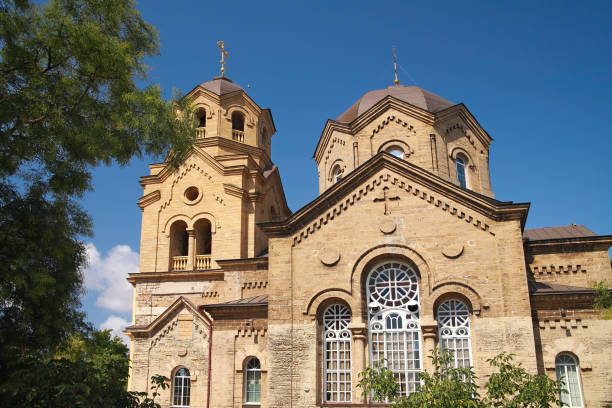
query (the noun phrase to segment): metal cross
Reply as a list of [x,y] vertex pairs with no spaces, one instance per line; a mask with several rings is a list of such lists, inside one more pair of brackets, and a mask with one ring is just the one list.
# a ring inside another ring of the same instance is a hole
[[397,63],[395,47],[393,47],[393,51],[394,69],[395,76],[394,83],[395,85],[399,85],[400,82],[399,81],[397,71]]
[[387,215],[391,213],[389,208],[388,205],[388,201],[395,201],[400,199],[400,197],[399,196],[395,196],[391,197],[387,195],[389,188],[384,186],[383,191],[383,196],[380,198],[374,198],[373,202],[384,202],[384,215]]
[[220,59],[221,67],[221,73],[223,77],[225,74],[225,58],[228,58],[229,56],[225,48],[225,46],[224,41],[218,41],[217,43],[218,47],[221,51],[221,61]]

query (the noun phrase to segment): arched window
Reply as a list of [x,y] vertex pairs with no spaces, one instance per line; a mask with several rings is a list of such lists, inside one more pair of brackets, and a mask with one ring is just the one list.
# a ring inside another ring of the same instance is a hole
[[195,269],[201,270],[202,269],[210,269],[211,265],[211,249],[212,241],[211,224],[208,219],[200,219],[194,224],[195,236]]
[[459,185],[463,188],[467,188],[466,168],[467,162],[463,157],[457,156],[455,159],[456,167],[457,179],[459,183]]
[[202,107],[200,110],[199,108],[197,115],[199,122],[198,128],[205,128],[206,126],[206,112]]
[[332,180],[334,184],[341,180],[342,178],[343,171],[340,165],[338,164],[334,166],[331,173],[332,177]]
[[562,383],[561,387],[560,400],[569,407],[583,407],[582,394],[577,360],[571,355],[567,353],[557,355],[555,363],[557,380]]
[[252,358],[247,361],[245,368],[245,389],[244,391],[245,395],[244,399],[245,403],[249,404],[260,404],[261,400],[261,366],[259,360],[256,358]]
[[325,402],[348,402],[352,401],[351,346],[351,333],[348,328],[351,318],[351,313],[348,307],[338,304],[330,305],[323,313],[324,335],[324,398]]
[[190,373],[188,369],[183,367],[183,368],[178,369],[174,375],[173,381],[172,396],[172,407],[190,407]]
[[385,150],[386,152],[395,156],[401,159],[405,158],[404,157],[404,150],[397,146],[390,146]]
[[376,267],[367,275],[367,296],[369,316],[369,335],[371,359],[371,365],[383,359],[386,365],[393,373],[400,386],[400,395],[407,395],[418,389],[420,382],[418,374],[422,371],[421,358],[421,339],[419,317],[419,311],[420,307],[419,298],[418,277],[416,271],[409,265],[398,262],[386,262]]
[[184,221],[180,220],[175,222],[171,225],[170,232],[170,266],[171,270],[183,270],[186,268],[188,252],[188,240],[187,225]]
[[440,348],[444,348],[452,351],[454,359],[452,366],[456,368],[472,366],[471,349],[469,311],[465,304],[457,300],[449,300],[440,305],[438,309],[438,330],[440,341]]
[[232,130],[244,131],[244,115],[242,112],[238,111],[234,111],[231,116],[232,126]]

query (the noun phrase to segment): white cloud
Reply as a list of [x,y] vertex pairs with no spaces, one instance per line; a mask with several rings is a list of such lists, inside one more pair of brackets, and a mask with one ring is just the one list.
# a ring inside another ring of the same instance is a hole
[[116,336],[121,338],[126,345],[129,345],[130,343],[129,337],[122,332],[130,323],[126,320],[116,315],[112,315],[107,318],[107,320],[101,324],[100,328],[104,330],[111,329],[111,333]]
[[99,252],[93,244],[89,242],[86,246],[88,265],[84,272],[84,282],[86,290],[98,292],[96,303],[100,307],[117,312],[127,313],[131,312],[132,304],[132,286],[127,281],[128,274],[138,272],[139,266],[139,254],[126,245],[117,245],[110,250],[105,257],[102,257]]

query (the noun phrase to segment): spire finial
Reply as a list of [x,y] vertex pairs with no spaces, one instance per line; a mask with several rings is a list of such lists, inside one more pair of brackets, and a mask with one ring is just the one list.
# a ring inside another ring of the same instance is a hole
[[399,85],[400,83],[398,78],[397,69],[397,64],[395,47],[393,47],[393,51],[394,69],[395,76],[394,83],[395,85]]
[[228,58],[229,56],[225,48],[225,46],[224,41],[218,41],[217,44],[221,52],[221,61],[220,59],[221,67],[221,76],[225,76],[225,58]]

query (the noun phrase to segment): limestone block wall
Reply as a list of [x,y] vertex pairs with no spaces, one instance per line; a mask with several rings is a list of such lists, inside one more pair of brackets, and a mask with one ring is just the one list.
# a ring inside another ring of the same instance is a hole
[[[485,360],[503,351],[515,353],[518,361],[531,372],[536,372],[536,356],[521,232],[519,221],[500,222],[487,219],[458,203],[452,203],[455,210],[444,210],[426,188],[394,174],[387,177],[384,171],[373,176],[367,184],[372,190],[355,188],[349,201],[340,200],[340,212],[331,203],[327,210],[335,215],[318,214],[312,226],[308,224],[291,236],[270,239],[269,290],[269,356],[271,363],[269,393],[271,407],[289,406],[289,401],[296,407],[312,407],[321,397],[320,369],[317,369],[316,320],[322,305],[335,299],[350,305],[356,335],[367,323],[364,278],[374,265],[387,260],[397,260],[414,265],[420,274],[421,326],[436,333],[436,309],[441,299],[458,298],[471,306],[473,327],[472,332],[474,364],[477,376],[482,377],[489,371]],[[388,205],[389,214],[385,215],[383,202],[373,200],[381,197],[384,186],[388,188],[387,195],[399,198]],[[426,356],[435,343],[435,335],[424,339],[423,364],[427,364]],[[354,350],[353,362],[370,357],[366,343],[362,351]],[[354,402],[359,402],[359,393],[354,391]]]
[[601,281],[612,282],[612,270],[610,266],[610,260],[608,252],[603,250],[586,250],[578,252],[560,252],[537,254],[528,254],[529,270],[533,277],[537,281],[554,283],[572,286],[589,287],[595,282]]
[[320,194],[333,185],[332,169],[339,164],[343,169],[344,176],[381,151],[393,146],[400,147],[404,152],[404,159],[446,180],[457,184],[455,161],[458,153],[468,159],[466,171],[468,188],[472,190],[488,196],[493,196],[490,179],[489,164],[489,147],[483,144],[474,134],[458,113],[445,118],[438,124],[433,117],[415,119],[415,114],[409,114],[393,107],[380,112],[367,124],[357,129],[354,134],[349,130],[342,128],[332,130],[318,163]]
[[[130,390],[143,391],[150,389],[150,377],[154,375],[163,375],[169,378],[181,367],[187,368],[191,376],[191,406],[204,407],[207,398],[209,329],[205,321],[185,310],[174,314],[156,328],[150,336],[137,335],[132,341]],[[164,408],[171,406],[171,387],[163,391],[156,401]]]
[[612,320],[602,320],[599,314],[591,309],[582,309],[579,301],[571,302],[578,308],[563,310],[563,315],[559,309],[537,310],[535,321],[537,347],[539,354],[540,370],[556,380],[555,365],[555,360],[559,353],[569,353],[577,359],[579,367],[579,373],[584,401],[586,407],[600,407],[612,401],[612,368],[610,364],[610,350],[612,350]]
[[267,391],[269,359],[266,352],[267,348],[267,325],[265,319],[218,319],[214,321],[213,344],[212,353],[213,357],[212,366],[211,397],[210,406],[222,408],[241,407],[245,400],[245,364],[251,358],[257,358],[260,362],[262,373],[261,381],[262,387],[261,406],[267,406]]

